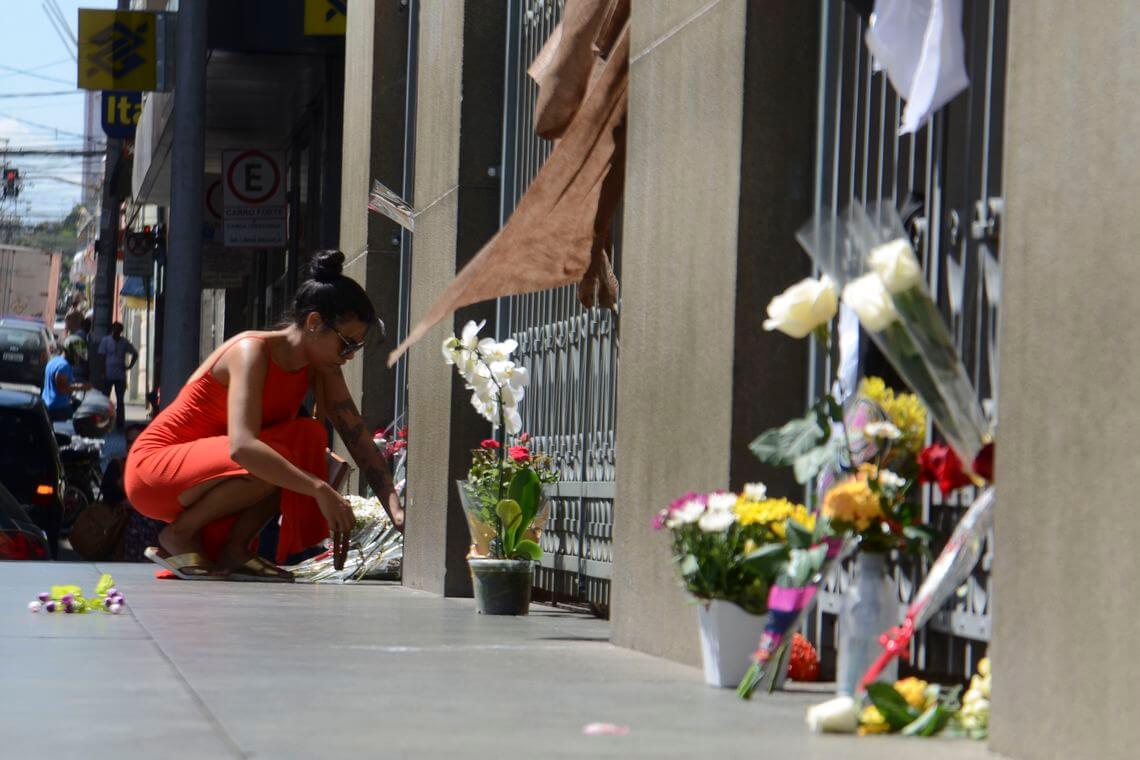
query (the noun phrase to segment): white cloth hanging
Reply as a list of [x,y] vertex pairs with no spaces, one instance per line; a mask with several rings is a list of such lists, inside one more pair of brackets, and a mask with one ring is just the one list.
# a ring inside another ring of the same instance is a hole
[[964,41],[962,31],[963,0],[877,0],[865,37],[866,43],[878,66],[885,70],[893,87],[906,102],[899,135],[915,132],[933,114],[968,86],[969,81],[964,62]]

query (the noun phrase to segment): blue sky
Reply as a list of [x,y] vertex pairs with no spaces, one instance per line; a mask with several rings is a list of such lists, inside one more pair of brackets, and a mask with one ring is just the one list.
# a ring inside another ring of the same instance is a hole
[[[85,96],[75,87],[76,63],[50,22],[43,6],[44,0],[0,0],[0,27],[4,31],[0,54],[0,150],[7,140],[9,148],[77,149],[82,147]],[[9,160],[26,178],[17,211],[29,222],[64,216],[81,197],[82,159],[50,157],[43,158],[23,157]],[[115,8],[116,0],[56,0],[73,33],[76,29],[78,8]],[[71,91],[65,95],[11,97],[25,93],[38,93]],[[103,136],[96,123],[97,138],[102,142]],[[13,69],[25,70],[30,73],[16,73]],[[97,173],[101,176],[101,161]]]

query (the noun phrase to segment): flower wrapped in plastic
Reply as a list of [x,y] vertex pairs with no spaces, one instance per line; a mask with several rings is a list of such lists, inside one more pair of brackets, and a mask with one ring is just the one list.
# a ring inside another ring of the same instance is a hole
[[988,439],[989,428],[941,314],[927,290],[920,266],[896,210],[888,204],[875,204],[868,210],[856,202],[840,217],[811,220],[796,237],[815,262],[841,289],[841,302],[855,312],[865,330],[902,377],[926,405],[948,441],[964,462],[972,462]]
[[[348,583],[363,580],[398,579],[401,571],[404,545],[403,534],[395,528],[378,498],[349,495],[347,499],[354,512],[355,524],[349,539],[349,550],[343,569],[337,570],[334,566],[334,554],[330,538],[326,551],[301,563],[285,568],[293,573],[296,582],[321,583]],[[380,432],[373,438],[376,445],[390,462],[395,491],[402,496],[406,486],[407,450],[406,443],[407,431],[394,422],[385,430]]]

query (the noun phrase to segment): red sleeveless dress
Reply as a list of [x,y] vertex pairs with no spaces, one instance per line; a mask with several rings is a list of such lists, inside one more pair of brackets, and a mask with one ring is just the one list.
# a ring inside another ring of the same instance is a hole
[[[185,385],[172,404],[163,410],[142,432],[128,454],[124,477],[125,489],[130,503],[141,514],[172,523],[184,509],[177,498],[189,488],[220,477],[243,475],[249,472],[231,459],[227,428],[227,387],[213,376],[213,365],[200,377]],[[270,357],[262,400],[262,428],[258,437],[295,466],[324,480],[327,475],[327,433],[323,423],[297,415],[311,384],[307,367],[295,372],[285,372]],[[281,521],[276,560],[281,564],[288,555],[324,540],[329,534],[327,523],[314,498],[283,489],[280,498]],[[208,524],[201,534],[206,555],[215,558],[237,516],[229,516]]]

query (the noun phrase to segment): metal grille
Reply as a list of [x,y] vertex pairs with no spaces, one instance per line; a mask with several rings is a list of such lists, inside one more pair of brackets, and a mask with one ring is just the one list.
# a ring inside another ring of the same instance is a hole
[[[864,41],[865,23],[843,0],[823,0],[815,188],[815,211],[840,210],[854,199],[894,201],[908,220],[908,228],[923,261],[927,277],[987,411],[996,419],[997,381],[997,322],[1001,283],[997,238],[1001,210],[1001,160],[1008,0],[965,0],[964,29],[970,86],[913,136],[897,136],[903,105],[882,73],[875,73]],[[989,572],[993,554],[992,535],[980,564],[961,593],[914,641],[911,663],[929,675],[954,678],[972,672],[990,636]],[[843,567],[828,581],[809,630],[828,663],[834,655],[836,617],[851,571]],[[950,532],[974,494],[967,488],[945,500],[928,486],[923,496],[926,518],[943,532]],[[925,570],[902,561],[892,568],[900,599],[900,619]],[[826,357],[814,356],[812,374],[818,384],[827,377]]]
[[[536,599],[585,603],[602,615],[608,612],[611,571],[615,449],[614,440],[617,356],[616,322],[610,311],[581,308],[573,286],[498,300],[498,330],[500,338],[509,336],[518,341],[517,359],[531,371],[531,383],[521,409],[525,428],[533,437],[533,446],[555,458],[562,480],[553,488],[552,513],[542,540],[544,555],[536,580]],[[502,179],[502,223],[506,221],[554,146],[534,134],[534,108],[538,89],[525,71],[561,19],[563,0],[511,0],[508,15]]]

